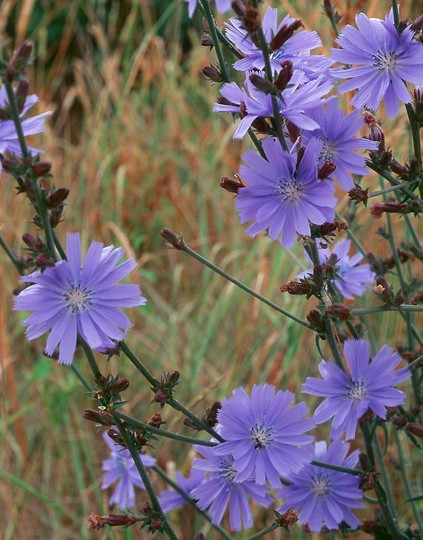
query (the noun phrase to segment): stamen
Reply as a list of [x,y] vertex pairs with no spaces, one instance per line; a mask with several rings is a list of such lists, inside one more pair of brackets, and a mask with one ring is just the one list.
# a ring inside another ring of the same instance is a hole
[[287,180],[278,176],[276,179],[276,193],[281,196],[281,197],[284,202],[293,203],[301,199],[302,198],[303,188],[302,184],[295,178]]

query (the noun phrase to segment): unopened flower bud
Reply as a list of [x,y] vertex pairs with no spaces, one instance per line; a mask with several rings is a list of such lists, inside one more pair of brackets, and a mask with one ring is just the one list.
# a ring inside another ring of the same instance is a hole
[[420,438],[423,438],[423,425],[419,423],[413,422],[408,422],[405,427],[407,431],[416,436]]
[[293,65],[291,61],[285,61],[281,63],[281,68],[282,68],[274,82],[274,84],[279,91],[284,91],[287,86],[292,76],[293,72]]
[[231,6],[233,10],[237,16],[238,17],[242,19],[244,17],[246,9],[242,0],[234,0],[231,2]]
[[[40,177],[46,176],[50,171],[52,166],[52,163],[47,161],[40,161],[38,162],[33,164],[31,167],[35,177],[39,178]],[[66,189],[64,188],[59,188],[62,189]],[[69,190],[67,190],[68,192],[69,194]]]
[[110,391],[116,393],[120,393],[127,389],[129,386],[129,382],[127,378],[121,378],[116,381],[110,385]]
[[287,528],[285,527],[293,526],[298,520],[298,516],[296,512],[295,512],[293,508],[291,508],[286,512],[278,517],[278,522],[280,527]]
[[214,82],[221,82],[223,81],[223,77],[219,69],[212,65],[208,66],[206,66],[201,70],[203,75],[208,79],[209,79]]
[[273,52],[280,49],[287,40],[292,37],[293,33],[304,25],[300,19],[295,19],[291,24],[287,25],[283,25],[270,42],[270,46]]
[[20,80],[17,87],[15,94],[17,107],[20,113],[22,113],[25,103],[29,93],[29,85],[28,81],[24,80]]
[[334,162],[329,160],[327,161],[325,161],[325,162],[319,170],[318,173],[318,177],[321,181],[327,178],[336,170],[336,166]]
[[30,59],[32,51],[32,44],[30,41],[26,40],[17,48],[12,57],[7,67],[6,71],[6,75],[11,82],[16,78],[23,72],[27,65]]
[[214,45],[213,41],[210,35],[206,34],[203,34],[201,37],[200,42],[201,46],[206,47],[213,47]]
[[417,122],[419,123],[423,123],[423,84],[421,85],[417,85],[413,91],[414,103],[416,118]]
[[54,191],[48,196],[47,201],[47,206],[51,209],[63,204],[70,192],[69,189],[65,188],[58,188],[58,189]]
[[368,196],[368,188],[366,188],[366,190],[361,189],[363,188],[356,187],[352,189],[348,192],[349,199],[359,201],[367,204]]
[[168,394],[164,391],[165,390],[159,389],[155,394],[153,401],[161,404],[165,404],[168,398]]
[[237,194],[239,190],[240,189],[246,186],[240,181],[240,180],[227,177],[222,177],[220,181],[220,187],[231,193],[233,193]]
[[165,421],[163,421],[161,416],[159,413],[155,413],[148,422],[148,424],[154,427],[159,428],[161,428],[159,427],[167,422]]
[[34,263],[38,268],[43,270],[49,267],[51,267],[55,265],[55,263],[53,259],[42,253],[34,259],[33,260]]
[[282,293],[287,292],[292,295],[308,295],[311,291],[311,285],[306,282],[299,282],[289,281],[283,285],[279,288]]
[[404,175],[408,174],[409,171],[407,167],[398,162],[395,158],[392,158],[392,159],[389,166],[391,170],[395,173],[399,175]]
[[370,212],[373,217],[380,218],[384,213],[403,213],[403,211],[406,207],[406,203],[401,203],[391,200],[393,201],[386,201],[382,203],[376,203],[370,208]]
[[327,307],[325,311],[327,315],[335,319],[338,319],[342,321],[348,320],[351,318],[351,314],[349,310],[348,306],[345,305],[340,303],[336,303]]
[[42,240],[38,237],[34,237],[34,236],[28,233],[23,233],[22,238],[23,242],[33,251],[38,252],[44,249],[45,245]]
[[277,89],[274,84],[264,77],[261,76],[257,74],[254,73],[249,76],[249,78],[254,87],[266,94],[273,94],[277,93]]
[[178,235],[172,231],[166,228],[163,228],[160,233],[163,238],[174,248],[178,250],[182,250],[185,247],[185,243],[182,237]]
[[88,517],[88,529],[98,530],[103,529],[105,525],[114,526],[126,526],[131,525],[137,522],[137,519],[133,516],[125,514],[120,515],[114,514],[105,515],[101,516],[93,513]]
[[[245,8],[243,19],[243,24],[246,30],[251,34],[255,33],[259,29],[261,24],[260,13],[258,9],[250,6]],[[250,36],[253,40],[254,42],[253,36]]]
[[112,417],[108,412],[89,409],[84,410],[82,415],[84,419],[106,426],[111,426],[115,424],[115,423]]
[[414,32],[418,32],[422,30],[423,28],[423,14],[416,18],[410,26],[410,30],[411,30]]
[[52,227],[53,228],[54,228],[61,223],[64,212],[64,208],[62,205],[56,207],[51,210],[50,215],[50,223]]
[[206,414],[204,418],[204,419],[207,423],[209,426],[214,427],[217,423],[218,422],[217,417],[218,413],[221,408],[221,402],[219,401],[215,401],[208,410],[207,408],[206,410]]

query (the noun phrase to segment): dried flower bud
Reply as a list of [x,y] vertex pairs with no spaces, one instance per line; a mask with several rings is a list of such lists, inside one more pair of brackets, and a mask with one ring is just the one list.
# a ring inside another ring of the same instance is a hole
[[394,158],[393,157],[389,165],[391,170],[395,173],[399,175],[407,175],[409,171],[409,169],[405,166],[400,163]]
[[289,510],[277,518],[280,527],[282,527],[286,528],[290,526],[293,526],[298,520],[298,516],[296,512],[295,512],[293,508],[290,508]]
[[422,123],[423,121],[423,85],[417,85],[413,91],[414,103],[416,118],[416,119],[418,123]]
[[47,200],[47,207],[50,209],[58,207],[60,204],[61,206],[68,196],[70,192],[69,189],[65,188],[59,188],[51,193],[48,197]]
[[55,265],[55,261],[50,257],[45,254],[42,253],[34,259],[33,260],[33,264],[40,269],[44,270],[49,267],[51,267]]
[[212,48],[214,45],[213,41],[210,35],[204,34],[201,37],[200,42],[201,46],[206,47],[208,47]]
[[163,421],[161,416],[159,413],[155,413],[147,423],[153,427],[160,428],[161,426],[162,425],[166,423],[166,421]]
[[283,285],[279,288],[282,293],[287,292],[292,295],[307,295],[311,293],[312,288],[310,284],[306,282],[299,282],[289,281]]
[[245,16],[245,13],[246,9],[242,1],[243,0],[234,0],[231,2],[231,6],[236,15],[241,19]]
[[26,40],[17,48],[12,57],[7,67],[6,71],[6,75],[10,82],[17,78],[22,74],[26,67],[29,62],[31,55],[33,46],[30,41]]
[[337,319],[343,321],[351,319],[351,314],[349,310],[348,306],[345,305],[340,303],[336,303],[327,307],[325,311],[327,315],[335,319]]
[[246,186],[240,181],[240,180],[227,177],[222,177],[220,181],[220,187],[231,193],[233,193],[237,194],[239,190],[240,189]]
[[[52,163],[47,161],[40,161],[38,162],[33,164],[31,167],[35,177],[37,178],[45,176],[50,172],[52,165]],[[66,189],[64,188],[59,188],[62,189]],[[69,194],[69,190],[67,190],[68,192]]]
[[307,320],[313,328],[315,330],[318,332],[323,333],[325,332],[325,325],[324,320],[321,313],[318,310],[314,309],[307,314],[306,318]]
[[378,475],[377,473],[373,471],[369,471],[362,475],[360,479],[359,486],[364,492],[372,490],[375,486],[378,479]]
[[221,408],[221,402],[219,401],[215,401],[208,410],[207,408],[206,411],[206,415],[204,416],[204,420],[210,427],[214,427],[216,425],[218,421],[217,417],[218,413]]
[[293,33],[304,25],[300,19],[295,19],[291,24],[287,25],[283,25],[270,42],[270,46],[273,52],[280,49],[287,40],[292,37]]
[[137,522],[137,518],[136,517],[124,514],[120,515],[114,514],[105,515],[101,516],[93,513],[88,517],[88,529],[98,530],[103,529],[105,525],[114,526],[126,526],[131,525]]
[[29,85],[28,81],[24,80],[20,80],[17,87],[15,94],[16,101],[17,107],[20,113],[23,111],[26,99],[27,99],[29,92]]
[[263,92],[266,94],[275,94],[277,93],[277,89],[274,84],[264,77],[261,76],[254,73],[249,76],[249,78],[254,87]]
[[[259,29],[261,24],[260,13],[258,9],[250,6],[245,8],[243,19],[243,24],[246,30],[251,34],[255,33]],[[250,36],[254,40],[254,36]]]
[[323,5],[325,15],[331,20],[334,20],[335,23],[337,23],[341,20],[342,16],[335,10],[335,6],[329,1],[331,0],[324,0]]
[[366,190],[361,189],[363,188],[356,187],[352,189],[348,192],[349,199],[359,201],[367,204],[368,196],[368,188],[366,188]]
[[423,438],[423,425],[419,423],[413,422],[408,422],[405,427],[407,431],[416,436],[419,438]]
[[410,26],[410,30],[411,30],[414,32],[418,32],[422,30],[423,28],[423,14],[416,18]]
[[170,244],[170,246],[178,250],[182,250],[185,246],[185,243],[182,237],[178,235],[172,231],[166,228],[163,228],[160,233],[163,238]]
[[129,387],[129,382],[127,378],[120,378],[114,382],[110,385],[109,389],[111,392],[119,394],[125,390]]
[[222,82],[223,78],[222,74],[219,69],[212,65],[208,66],[205,66],[201,71],[204,76],[208,79],[214,82]]
[[380,218],[384,212],[389,213],[402,213],[406,207],[406,203],[400,203],[396,201],[390,200],[392,201],[386,201],[382,203],[375,203],[370,209],[370,213],[373,217]]
[[24,233],[22,236],[23,241],[32,251],[37,252],[43,251],[46,247],[44,243],[38,236],[36,237],[28,233]]
[[318,177],[321,181],[327,178],[336,170],[336,166],[334,162],[329,160],[325,161],[321,168],[319,169],[318,173]]
[[106,426],[111,426],[115,424],[115,423],[112,417],[108,412],[88,409],[84,410],[82,415],[84,419]]
[[292,77],[293,71],[293,65],[291,61],[283,61],[281,64],[281,68],[282,68],[274,82],[274,84],[279,91],[284,91]]

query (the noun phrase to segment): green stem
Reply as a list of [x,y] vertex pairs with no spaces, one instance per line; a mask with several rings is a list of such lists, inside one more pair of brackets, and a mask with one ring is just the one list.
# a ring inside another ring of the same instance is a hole
[[405,190],[403,189],[413,185],[414,183],[415,185],[415,181],[407,181],[409,182],[404,182],[397,185],[395,185],[376,191],[372,192],[368,195],[368,199],[380,196],[385,194],[388,193],[400,190]]
[[158,382],[148,370],[144,366],[124,341],[119,342],[121,349],[128,358],[132,363],[148,381],[152,387],[157,388]]
[[351,312],[352,315],[358,317],[365,315],[376,313],[385,312],[419,312],[423,311],[423,306],[415,305],[402,305],[400,306],[385,306],[377,307],[363,308],[353,309]]
[[201,515],[204,519],[210,523],[212,527],[221,534],[221,536],[227,540],[232,540],[232,537],[222,528],[218,525],[212,523],[211,517],[205,512],[199,509],[196,505],[195,501],[175,482],[160,468],[157,465],[153,466],[153,470],[158,473],[161,478],[183,497],[186,501],[189,504],[195,508],[197,513]]
[[88,361],[89,365],[94,377],[95,382],[96,381],[101,377],[101,373],[99,369],[93,353],[92,350],[86,342],[81,336],[78,336],[79,341],[84,351]]
[[333,470],[346,473],[352,475],[357,476],[361,476],[362,472],[355,469],[352,469],[336,465],[330,463],[322,462],[318,460],[313,460],[312,459],[311,464],[316,466],[319,467]]
[[53,236],[53,240],[57,250],[62,260],[67,260],[67,256],[53,228],[52,232]]
[[[206,19],[210,28],[212,35],[212,40],[216,49],[216,43],[222,43],[236,58],[240,59],[244,58],[244,55],[240,53],[215,24],[214,18],[210,8],[208,0],[202,1],[204,0],[198,0],[198,5],[202,13]],[[214,33],[212,27],[214,27]],[[207,6],[206,8],[204,4]]]
[[24,268],[22,264],[14,255],[7,244],[2,236],[0,234],[0,245],[3,249],[10,260],[16,268],[19,274],[23,276],[24,270]]
[[[281,118],[279,110],[278,101],[276,96],[272,94],[271,98],[272,102],[273,116],[273,124],[276,129],[278,139],[280,143],[283,150],[288,152],[288,147],[284,136]],[[269,82],[273,83],[273,76],[269,52],[267,41],[261,26],[258,31],[258,34],[260,46],[263,56],[265,67],[265,71],[266,77]]]
[[183,442],[209,447],[213,447],[219,444],[210,441],[206,441],[172,432],[167,431],[161,428],[157,428],[147,423],[122,413],[115,411],[115,413],[120,419],[125,421],[128,425],[128,427],[137,427],[158,435]]
[[399,8],[397,0],[392,0],[392,8],[393,12],[394,24],[397,30],[398,30],[400,21],[399,16]]
[[278,312],[305,327],[311,329],[311,326],[307,323],[279,306],[253,290],[224,271],[184,244],[184,245],[180,250],[185,252],[212,270],[254,297],[271,307]]
[[397,447],[400,466],[401,474],[405,488],[407,496],[411,503],[414,515],[420,531],[420,536],[423,537],[423,520],[415,501],[411,499],[413,499],[414,495],[405,469],[410,467],[409,466],[405,459],[398,430],[394,429],[394,436]]
[[128,433],[126,429],[117,415],[116,412],[110,412],[120,433],[121,434],[126,446],[130,453],[136,466],[143,483],[152,503],[154,510],[160,514],[160,518],[163,523],[163,528],[168,537],[173,540],[178,540],[176,535],[163,512],[161,506],[152,486],[146,469],[140,457],[139,452],[135,446],[132,438]]
[[403,191],[407,194],[409,198],[414,199],[418,199],[418,197],[411,191],[407,188],[404,188],[404,184],[396,179],[387,171],[381,168],[368,159],[366,159],[366,166],[376,172],[390,183],[395,186],[401,185],[403,187]]
[[[56,261],[57,257],[54,245],[53,235],[47,208],[45,204],[44,197],[36,178],[32,178],[32,182],[36,198],[36,209],[42,223],[42,227],[46,236],[47,244],[51,253],[52,258]],[[17,134],[23,157],[27,159],[31,157],[27,147],[17,106],[14,92],[11,83],[6,79],[4,81],[4,85],[8,98],[10,110]]]
[[80,381],[85,387],[88,391],[92,391],[92,388],[90,384],[87,380],[73,363],[71,365],[71,369]]
[[199,5],[204,9],[202,9],[210,29],[211,35],[215,49],[219,64],[221,73],[223,77],[224,82],[230,82],[230,80],[222,50],[219,38],[210,5],[208,1],[202,2],[200,0]]
[[259,532],[248,538],[250,539],[247,540],[256,540],[262,537],[278,528],[280,528],[280,526],[277,522],[273,522],[271,525]]
[[409,366],[408,366],[410,370],[414,370],[418,368],[423,362],[423,355],[422,355],[409,364]]

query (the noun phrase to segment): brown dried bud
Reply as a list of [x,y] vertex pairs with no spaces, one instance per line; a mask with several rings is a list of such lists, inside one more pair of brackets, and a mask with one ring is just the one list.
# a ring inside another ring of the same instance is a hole
[[249,78],[254,87],[263,92],[266,94],[275,94],[277,93],[277,89],[274,84],[267,79],[258,75],[254,73],[252,74],[251,74]]
[[208,410],[207,408],[206,410],[206,414],[204,418],[204,419],[207,423],[209,426],[213,427],[217,424],[218,420],[217,418],[219,410],[221,409],[221,402],[219,401],[215,401]]
[[17,107],[18,107],[19,112],[22,113],[26,99],[27,99],[29,92],[29,85],[28,81],[24,80],[20,80],[17,87],[15,94]]
[[414,32],[418,32],[423,29],[423,14],[416,18],[410,26],[410,30],[411,30]]
[[280,49],[285,42],[291,37],[292,37],[293,33],[301,27],[303,27],[303,22],[299,19],[297,19],[289,25],[283,25],[273,38],[270,43],[270,48],[271,46],[272,51],[276,51]]
[[283,285],[279,288],[282,293],[287,292],[292,295],[308,295],[311,291],[312,288],[310,284],[306,282],[299,282],[289,281]]
[[423,438],[423,425],[419,423],[413,422],[408,422],[405,427],[407,431],[416,436],[419,438]]
[[114,393],[118,393],[122,392],[128,388],[129,386],[129,382],[127,378],[121,378],[116,381],[110,385],[109,390]]
[[28,233],[23,233],[22,238],[23,242],[33,251],[38,252],[42,251],[45,247],[45,245],[43,241],[38,237],[34,237],[34,236]]
[[349,199],[359,201],[367,204],[368,196],[368,188],[365,190],[361,189],[363,188],[356,187],[352,189],[348,192]]
[[34,265],[43,270],[49,267],[51,267],[55,265],[55,261],[50,257],[42,253],[34,259],[33,258]]
[[148,422],[148,424],[154,427],[159,428],[161,428],[159,427],[167,422],[165,421],[163,421],[161,416],[159,413],[155,413]]
[[418,305],[423,304],[423,290],[420,290],[412,296],[411,296],[410,300],[410,304],[413,305]]
[[178,250],[182,250],[185,246],[185,243],[182,237],[178,235],[172,231],[166,228],[163,228],[160,233],[163,238],[170,244],[170,246]]
[[245,15],[246,8],[245,7],[242,1],[243,0],[234,0],[231,2],[231,6],[233,10],[237,16],[238,17],[242,19]]
[[24,70],[29,62],[31,56],[32,50],[32,44],[30,41],[26,40],[17,48],[12,57],[7,67],[6,71],[6,75],[10,82],[12,81],[20,75]]
[[307,314],[306,318],[307,320],[313,328],[315,330],[321,333],[325,333],[325,325],[324,320],[321,313],[318,310],[314,309]]
[[133,516],[128,515],[124,514],[120,515],[114,514],[105,515],[101,516],[93,513],[88,517],[88,529],[98,530],[103,529],[105,525],[114,526],[126,526],[131,525],[137,522],[137,519]]
[[[46,176],[50,171],[52,166],[52,163],[47,161],[39,161],[41,162],[34,163],[31,167],[35,177],[39,178],[40,177]],[[59,188],[62,189],[66,189],[64,188]],[[69,190],[67,190],[68,192],[69,194]]]
[[370,213],[373,217],[380,218],[384,212],[389,213],[402,213],[406,207],[406,203],[400,203],[392,200],[390,201],[386,201],[382,203],[375,203],[370,209]]
[[378,479],[378,475],[377,473],[373,471],[374,472],[369,471],[361,477],[359,484],[359,487],[365,492],[374,489],[376,483]]
[[278,522],[281,528],[282,527],[286,527],[293,526],[298,520],[298,516],[296,512],[295,512],[293,508],[291,508],[286,512],[278,517]]
[[231,193],[233,193],[237,194],[239,190],[240,189],[244,187],[245,187],[240,180],[234,179],[227,177],[222,177],[220,181],[220,187]]
[[210,35],[204,34],[201,37],[200,42],[201,46],[208,47],[213,47],[214,45],[213,41]]
[[108,412],[88,409],[84,410],[82,415],[84,419],[106,426],[111,426],[115,424],[115,423],[112,417]]
[[261,24],[260,13],[258,9],[254,7],[246,7],[243,18],[243,24],[246,30],[251,34],[255,32],[259,29]]
[[318,171],[318,179],[323,180],[327,178],[336,170],[336,166],[334,162],[329,160],[327,161],[326,161]]
[[423,121],[423,85],[417,85],[414,90],[413,92],[415,111],[417,122],[422,123]]
[[168,398],[168,393],[161,389],[159,389],[155,394],[153,401],[161,404],[165,404]]
[[50,211],[50,223],[52,227],[53,228],[54,228],[61,223],[64,212],[64,208],[62,205],[54,208]]
[[291,142],[293,143],[297,140],[300,135],[300,129],[295,125],[289,121],[287,121],[286,125],[290,138]]
[[282,68],[274,82],[274,84],[279,91],[284,91],[287,86],[292,76],[293,72],[293,65],[291,61],[285,61],[280,64]]
[[351,319],[351,314],[349,310],[348,306],[345,305],[340,303],[336,303],[327,307],[325,311],[327,315],[335,319],[338,319],[343,321]]
[[212,65],[208,66],[205,66],[201,71],[204,76],[208,79],[214,82],[222,82],[223,78],[222,74],[219,69]]
[[395,173],[399,175],[404,175],[408,174],[409,170],[408,168],[400,163],[394,158],[393,157],[390,163],[390,169]]
[[47,205],[49,209],[55,208],[64,203],[70,192],[69,189],[65,188],[59,188],[51,193],[48,197],[47,200]]

